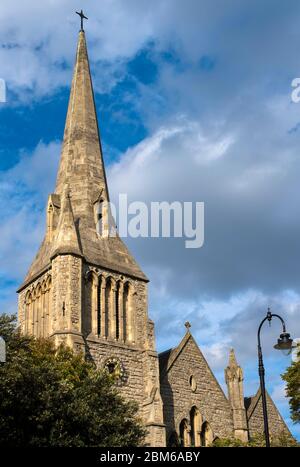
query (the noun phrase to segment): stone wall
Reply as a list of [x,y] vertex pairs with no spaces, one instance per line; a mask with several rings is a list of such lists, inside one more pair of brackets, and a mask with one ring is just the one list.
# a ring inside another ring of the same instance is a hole
[[[37,337],[47,337],[48,333],[51,328],[51,320],[52,306],[51,301],[52,297],[51,274],[51,270],[49,269],[33,281],[26,287],[19,292],[18,299],[18,319],[22,333],[34,334]],[[40,291],[41,299],[38,304],[39,309],[38,311],[36,305],[33,305],[33,301],[37,302],[34,297],[36,296],[38,291]],[[29,303],[29,299],[30,297],[31,306],[30,311],[28,305]],[[35,325],[34,327],[32,321],[34,314]],[[47,325],[45,328],[45,322],[47,317]],[[45,299],[47,293],[47,301]],[[31,308],[34,306],[34,310]]]
[[[167,441],[175,430],[179,436],[179,427],[182,420],[185,419],[189,422],[191,409],[196,406],[201,415],[202,423],[208,421],[214,437],[225,437],[232,436],[233,430],[232,411],[230,405],[221,388],[212,373],[198,347],[192,337],[190,337],[170,368],[166,374],[163,364],[161,367],[161,392],[164,405],[164,419],[166,424]],[[191,375],[193,377],[195,386],[193,391],[190,382]],[[166,358],[162,355],[162,359]]]
[[[267,406],[269,426],[270,438],[277,438],[283,435],[287,437],[292,438],[292,436],[280,414],[275,405],[269,396],[267,396]],[[253,398],[252,403],[247,411],[249,432],[250,439],[257,435],[261,435],[264,431],[263,413],[262,406],[262,401],[261,396]]]

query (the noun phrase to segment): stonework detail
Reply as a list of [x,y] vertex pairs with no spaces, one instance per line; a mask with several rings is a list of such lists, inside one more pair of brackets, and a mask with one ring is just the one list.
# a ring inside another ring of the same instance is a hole
[[[246,440],[249,432],[262,431],[260,402],[253,399],[245,409],[243,397],[243,374],[232,355],[226,373],[226,380],[229,391],[229,400],[224,394],[190,332],[190,324],[186,323],[187,331],[181,343],[174,349],[158,355],[156,351],[154,324],[148,317],[148,279],[118,235],[110,236],[107,221],[110,215],[106,207],[109,197],[94,100],[85,36],[84,32],[80,31],[75,65],[55,192],[49,195],[46,211],[46,223],[45,236],[39,249],[19,290],[19,320],[22,332],[39,338],[51,337],[57,345],[65,343],[95,362],[98,367],[118,372],[120,377],[118,387],[123,396],[138,403],[140,416],[148,432],[146,443],[151,446],[179,445],[192,446],[209,446],[216,437],[235,436]],[[272,402],[270,411],[276,430],[285,425]]]
[[[264,428],[263,425],[263,420],[262,401],[260,389],[259,389],[254,397],[245,398],[245,404],[247,411],[247,416],[249,432],[249,436],[253,438],[254,437],[263,433]],[[269,426],[270,434],[270,438],[277,439],[283,436],[287,438],[292,438],[291,434],[274,403],[267,392],[267,407]]]
[[[211,371],[204,357],[189,331],[188,331],[178,347],[170,351],[160,354],[160,370],[161,390],[164,408],[164,418],[166,425],[168,443],[172,444],[178,435],[178,443],[185,446],[194,446],[207,445],[217,437],[231,437],[233,433],[233,422],[230,404]],[[196,386],[191,387],[191,377],[196,381]]]
[[246,412],[244,403],[243,382],[243,370],[237,363],[235,355],[233,348],[230,352],[229,363],[225,371],[225,379],[228,389],[229,400],[232,408],[233,420],[235,437],[246,443],[249,439],[247,421],[246,416]]

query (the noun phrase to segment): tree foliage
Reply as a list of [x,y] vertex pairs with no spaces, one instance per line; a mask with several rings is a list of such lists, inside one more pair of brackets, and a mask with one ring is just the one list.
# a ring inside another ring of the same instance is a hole
[[74,354],[72,350],[66,347],[55,348],[50,339],[36,339],[21,335],[16,329],[16,318],[8,315],[0,315],[0,335],[4,337],[7,344],[7,362],[0,367],[0,446],[67,446],[72,447],[95,446],[100,447],[122,446],[137,446],[143,443],[145,433],[137,416],[137,407],[135,403],[127,402],[122,399],[108,374],[104,371],[97,371],[93,364],[85,361],[82,355]]
[[283,380],[287,383],[286,390],[287,397],[289,397],[289,403],[291,412],[291,416],[292,420],[296,423],[300,423],[300,349],[299,349],[297,361],[294,361],[287,370],[282,376]]
[[[237,439],[233,438],[219,438],[214,441],[212,447],[265,447],[265,439],[263,434],[258,434],[250,438],[249,442],[243,442]],[[296,442],[293,438],[289,437],[283,432],[276,437],[271,438],[271,447],[296,447],[300,445]]]

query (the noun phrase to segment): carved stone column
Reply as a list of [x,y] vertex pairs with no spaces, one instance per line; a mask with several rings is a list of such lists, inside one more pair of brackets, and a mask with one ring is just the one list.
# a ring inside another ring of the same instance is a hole
[[35,336],[35,332],[36,326],[35,328],[36,320],[36,299],[35,292],[33,292],[32,307],[32,335]]
[[116,340],[116,303],[115,298],[116,284],[114,280],[112,280],[111,283],[110,295],[109,300],[109,337],[112,339]]
[[127,321],[126,325],[127,329],[127,336],[126,340],[130,343],[132,343],[135,341],[134,322],[134,305],[135,299],[134,290],[131,284],[129,284],[128,290],[127,305],[126,309],[127,313],[126,319]]
[[100,317],[101,325],[101,337],[106,337],[106,315],[105,311],[106,301],[106,281],[105,277],[101,276],[101,283],[100,281],[101,293],[100,312],[101,319]]
[[93,336],[98,334],[98,328],[97,324],[98,318],[98,286],[99,280],[97,275],[93,273],[92,280],[92,298],[91,309],[92,317],[91,315],[92,332]]
[[53,322],[52,297],[52,292],[51,283],[50,281],[48,285],[47,298],[47,319],[46,336],[48,336],[52,334],[53,330]]
[[124,286],[123,282],[119,282],[118,285],[118,294],[119,300],[118,298],[119,314],[119,339],[122,343],[123,342],[125,341],[124,330],[124,307],[123,300]]
[[43,289],[41,292],[41,310],[40,317],[41,315],[40,330],[40,334],[39,332],[40,337],[45,337],[45,320],[46,316],[45,307],[45,292]]

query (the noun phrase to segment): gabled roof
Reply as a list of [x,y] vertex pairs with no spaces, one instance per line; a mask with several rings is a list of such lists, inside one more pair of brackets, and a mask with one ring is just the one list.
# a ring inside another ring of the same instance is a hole
[[[256,394],[254,396],[246,397],[244,399],[245,407],[247,416],[247,420],[249,421],[254,413],[257,406],[261,398],[261,388],[259,387]],[[276,412],[280,418],[282,422],[286,427],[286,429],[290,432],[278,409],[277,408],[268,392],[266,390],[267,406],[271,404],[273,408]]]
[[162,377],[168,373],[180,355],[184,350],[189,342],[192,341],[198,350],[199,356],[206,366],[215,382],[219,388],[225,399],[228,400],[223,390],[215,376],[212,371],[208,363],[200,349],[197,343],[189,330],[187,331],[177,347],[163,352],[159,354],[160,373]]

